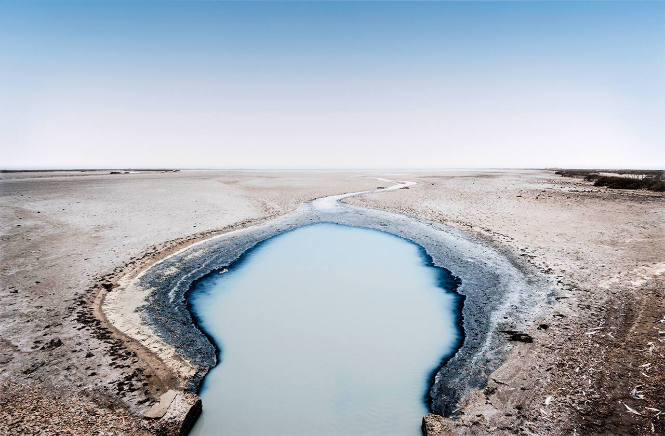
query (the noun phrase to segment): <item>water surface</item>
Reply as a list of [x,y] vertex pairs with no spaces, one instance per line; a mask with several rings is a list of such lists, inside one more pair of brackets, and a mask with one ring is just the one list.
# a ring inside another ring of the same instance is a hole
[[328,224],[315,224],[274,237],[249,251],[226,274],[215,273],[197,283],[190,296],[191,306],[201,326],[220,348],[220,364],[209,373],[200,394],[205,408],[192,434],[200,435],[420,435],[420,422],[427,409],[424,401],[432,372],[458,343],[457,313],[458,295],[444,289],[447,277],[441,269],[432,267],[420,246],[389,234],[367,229]]

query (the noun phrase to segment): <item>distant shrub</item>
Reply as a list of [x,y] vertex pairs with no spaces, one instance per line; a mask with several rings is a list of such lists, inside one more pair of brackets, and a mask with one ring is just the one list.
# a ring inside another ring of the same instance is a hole
[[[583,178],[587,181],[594,182],[594,186],[601,186],[613,189],[640,189],[661,192],[665,192],[665,172],[661,170],[628,170],[576,169],[563,169],[555,171],[556,174],[566,177],[576,177]],[[602,175],[599,173],[612,173],[618,175]]]
[[565,169],[567,170],[559,170],[555,171],[555,174],[560,175],[566,177],[585,177],[593,171],[591,170]]
[[636,178],[607,176],[598,176],[594,182],[594,186],[602,186],[614,189],[643,189],[652,191],[663,192],[665,191],[665,181],[655,177],[647,177],[640,179]]

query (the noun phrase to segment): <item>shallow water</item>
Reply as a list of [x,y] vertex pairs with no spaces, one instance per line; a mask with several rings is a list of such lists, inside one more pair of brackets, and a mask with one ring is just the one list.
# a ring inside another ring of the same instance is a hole
[[205,409],[191,434],[197,435],[420,435],[420,419],[427,411],[425,399],[431,374],[445,356],[453,351],[460,337],[457,325],[457,295],[442,288],[447,284],[445,271],[429,266],[422,248],[408,241],[379,231],[329,224],[314,224],[275,237],[250,250],[228,273],[215,273],[200,281],[190,295],[190,302],[202,328],[213,338],[220,350],[220,364],[209,373],[200,392]]

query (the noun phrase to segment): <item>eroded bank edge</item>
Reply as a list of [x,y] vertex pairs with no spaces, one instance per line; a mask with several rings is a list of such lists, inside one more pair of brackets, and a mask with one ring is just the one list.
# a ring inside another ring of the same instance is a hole
[[[372,228],[382,231],[386,231],[399,237],[402,237],[410,241],[423,248],[423,249],[432,260],[433,265],[441,268],[440,262],[436,262],[430,253],[432,248],[430,245],[429,249],[424,245],[405,234],[399,231],[399,228],[394,228],[390,230],[385,228],[391,225],[380,221],[385,221],[386,217],[384,212],[384,216],[379,216],[379,223],[375,222],[365,223],[369,225],[360,225],[356,222],[351,224],[348,223],[349,219],[344,219],[343,215],[339,220],[330,220],[333,222],[340,221],[341,224]],[[310,219],[303,219],[303,216],[299,216],[300,219],[293,220],[297,222],[295,222],[290,225],[286,225],[287,229],[285,230],[284,228],[280,229],[279,226],[271,232],[269,232],[267,237],[259,240],[259,241],[249,245],[241,254],[250,249],[258,243],[268,238],[289,230],[315,221],[321,221],[325,219],[325,217],[318,216],[316,220],[315,220],[310,217]],[[446,414],[446,411],[441,409],[441,402],[437,405],[435,400],[437,389],[435,389],[437,383],[441,386],[441,372],[442,372],[440,368],[432,377],[432,388],[430,394],[430,408],[439,413]],[[244,234],[245,236],[251,233],[251,227],[256,227],[256,225],[261,223],[255,223],[252,225],[245,225],[242,230],[247,230]],[[208,243],[217,236],[225,236],[217,234],[211,237],[206,238],[202,238],[198,242],[204,243]],[[193,244],[185,244],[184,250],[182,247],[179,251],[181,256],[185,252],[192,248]],[[166,258],[162,255],[163,256],[157,256],[161,258],[161,259],[152,263],[152,264],[147,267],[148,270],[160,263]],[[361,208],[363,213],[360,215],[372,215],[373,213],[370,209]],[[185,303],[185,309],[190,317],[190,321],[194,324],[195,320]],[[197,274],[199,279],[204,276],[211,271],[205,272],[198,269]],[[442,367],[456,356],[448,356],[442,364],[441,367]],[[338,211],[341,215],[348,214],[348,210],[346,206],[343,206],[344,210]],[[211,251],[216,249],[220,249],[220,247],[210,246],[206,250]],[[227,267],[231,264],[227,261],[225,265],[218,265],[219,268]],[[205,342],[208,342],[211,347],[215,347],[214,342],[211,343],[207,337]],[[465,332],[465,323],[466,322],[462,321],[462,328],[460,331]],[[193,326],[200,334],[206,334],[199,328]],[[459,292],[462,295],[467,296],[464,289]],[[352,206],[347,206],[356,210],[353,212],[357,212],[358,207]],[[187,289],[191,289],[192,282],[190,282],[187,287]],[[170,253],[165,257],[169,257],[174,255],[174,253]],[[195,385],[197,389],[200,384],[200,379],[198,384],[197,382]],[[390,214],[393,218],[399,214]],[[463,320],[463,313],[460,311],[460,316]],[[187,298],[183,298],[184,301],[187,302]],[[208,368],[203,372],[206,372],[210,369]],[[402,215],[400,219],[405,218]],[[267,220],[263,220],[264,224]],[[427,223],[427,225],[431,225],[431,223]],[[458,398],[458,395],[453,396]],[[271,233],[273,233],[272,236],[269,235]],[[435,256],[440,258],[442,256]],[[449,403],[448,408],[451,407]],[[282,223],[283,226],[286,223]],[[185,297],[184,293],[182,297]],[[168,342],[168,339],[164,340]],[[198,268],[193,268],[196,270]],[[165,338],[160,338],[163,340]],[[238,229],[238,226],[235,227]]]
[[[437,285],[443,292],[450,293],[454,296],[454,307],[455,323],[457,330],[456,340],[451,350],[445,353],[426,377],[426,388],[423,394],[423,402],[429,411],[432,412],[432,404],[431,389],[434,384],[436,376],[442,368],[457,352],[461,347],[465,340],[463,308],[465,296],[457,291],[461,283],[461,278],[454,275],[446,268],[435,264],[431,256],[424,247],[409,239],[382,229],[329,222],[324,222],[344,227],[359,228],[371,231],[383,233],[403,240],[416,247],[424,266],[430,267],[436,270],[437,278]],[[315,222],[292,228],[272,235],[250,247],[229,264],[217,268],[192,281],[184,296],[186,305],[195,326],[208,340],[215,351],[216,364],[205,373],[198,382],[196,389],[198,393],[205,382],[206,377],[210,370],[217,366],[220,362],[221,347],[215,341],[202,325],[196,313],[192,310],[191,297],[197,290],[200,283],[222,273],[228,273],[247,260],[251,253],[270,241],[283,235],[312,225],[321,224],[321,222]]]
[[[104,302],[109,293],[118,291],[120,283],[140,277],[144,273],[168,258],[189,249],[197,244],[211,240],[219,236],[267,222],[275,218],[277,214],[241,221],[231,225],[175,239],[153,246],[140,255],[132,258],[122,266],[117,267],[111,272],[99,277],[92,286],[77,299],[78,309],[76,313],[77,321],[87,327],[92,328],[94,335],[106,339],[115,348],[121,348],[139,358],[139,364],[135,365],[150,376],[148,389],[154,395],[162,397],[172,391],[183,392],[183,380],[179,379],[171,367],[164,362],[164,358],[146,347],[138,340],[126,334],[109,321],[104,311]],[[181,398],[187,400],[174,406],[174,413],[160,415],[163,419],[154,428],[163,432],[178,434],[192,427],[200,410],[200,401],[196,395],[182,393]],[[125,394],[120,402],[131,411],[140,415],[149,412],[143,402],[151,397],[147,397],[138,402],[129,400]]]

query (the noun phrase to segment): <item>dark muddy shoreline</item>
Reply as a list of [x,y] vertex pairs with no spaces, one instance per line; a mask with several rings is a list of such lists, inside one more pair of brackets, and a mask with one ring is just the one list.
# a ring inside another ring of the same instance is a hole
[[251,248],[272,237],[305,225],[326,222],[373,229],[390,233],[409,240],[421,246],[433,265],[441,268],[461,280],[455,291],[465,300],[459,315],[464,340],[455,353],[446,357],[431,377],[427,403],[432,412],[446,416],[453,414],[458,402],[470,388],[481,389],[487,384],[487,376],[500,365],[511,345],[500,330],[516,330],[525,331],[538,316],[549,292],[537,293],[532,290],[536,285],[541,289],[549,289],[545,281],[533,275],[528,276],[509,259],[486,243],[449,227],[397,214],[357,207],[338,202],[332,207],[320,208],[315,201],[305,204],[297,210],[267,223],[228,233],[197,244],[162,261],[145,272],[138,282],[140,288],[151,290],[148,303],[139,309],[144,319],[164,342],[174,346],[184,358],[196,366],[196,374],[186,382],[187,390],[197,392],[208,371],[217,364],[218,351],[211,339],[198,326],[196,318],[189,309],[188,296],[196,282],[214,271],[232,267]]

